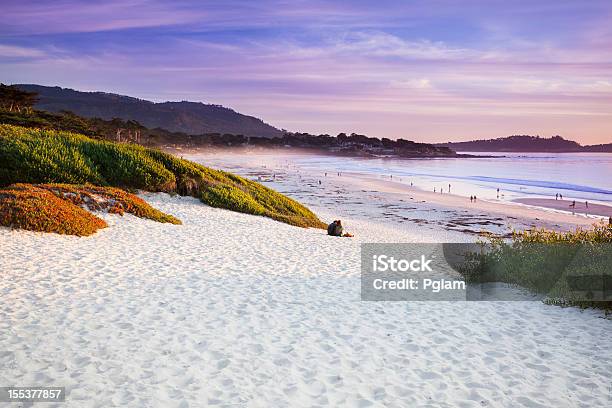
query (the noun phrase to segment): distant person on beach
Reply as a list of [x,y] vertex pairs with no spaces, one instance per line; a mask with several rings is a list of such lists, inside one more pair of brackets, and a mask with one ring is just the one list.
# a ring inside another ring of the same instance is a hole
[[451,191],[451,185],[449,182],[448,189],[449,194]]
[[555,196],[555,200],[558,200],[559,193],[558,195],[558,192]]
[[562,200],[563,200],[563,198],[562,194],[559,194],[559,199]]
[[433,190],[434,192],[435,193],[436,193],[436,189],[435,186]]
[[474,194],[474,202],[476,202],[477,198]]
[[585,201],[585,206],[588,210],[588,201]]
[[318,180],[318,184],[321,185],[321,180]]
[[497,197],[499,200],[499,196],[500,190],[501,189],[497,188]]
[[575,199],[569,206],[569,207],[574,208],[576,204],[576,203]]
[[473,197],[471,194],[470,198],[470,202],[473,202]]

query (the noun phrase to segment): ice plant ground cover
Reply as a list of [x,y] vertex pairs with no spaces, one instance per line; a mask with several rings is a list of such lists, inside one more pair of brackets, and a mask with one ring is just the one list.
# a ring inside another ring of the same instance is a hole
[[44,232],[83,236],[91,235],[99,229],[108,226],[105,221],[86,210],[95,211],[106,211],[113,214],[122,215],[127,212],[139,217],[165,223],[180,224],[180,220],[153,208],[143,200],[135,195],[117,188],[60,184],[15,184],[0,190],[0,226]]

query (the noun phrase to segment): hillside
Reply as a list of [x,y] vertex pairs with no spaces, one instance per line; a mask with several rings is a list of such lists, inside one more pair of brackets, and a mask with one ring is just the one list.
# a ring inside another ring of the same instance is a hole
[[609,144],[603,144],[593,145],[583,146],[582,151],[589,152],[611,153],[612,151],[612,143],[607,143]]
[[435,144],[437,146],[450,148],[455,151],[482,152],[547,152],[551,153],[568,152],[612,152],[612,144],[607,144],[588,146],[583,146],[576,142],[557,136],[549,138],[543,138],[538,136],[520,135],[506,137],[493,139],[468,141],[466,142],[452,142]]
[[[134,121],[125,121],[120,119],[106,120],[95,118],[85,118],[69,112],[54,113],[33,109],[23,109],[19,111],[7,111],[0,108],[0,123],[30,128],[71,132],[85,135],[93,138],[119,142],[129,142],[150,147],[167,148],[242,148],[285,149],[289,147],[308,150],[322,154],[329,154],[360,157],[391,156],[409,158],[442,157],[466,157],[458,155],[451,149],[402,139],[392,140],[385,138],[378,138],[355,134],[347,135],[343,133],[335,137],[327,135],[313,135],[305,133],[286,133],[281,137],[270,138],[216,133],[193,135],[177,132],[170,132],[159,128],[149,129]],[[0,84],[0,93],[3,88]]]
[[220,133],[241,134],[246,136],[269,137],[278,137],[283,135],[281,131],[257,118],[241,114],[231,109],[222,106],[189,101],[156,103],[127,96],[101,92],[82,92],[70,89],[29,84],[18,84],[14,86],[26,91],[38,93],[39,100],[35,108],[51,112],[71,111],[80,116],[109,120],[115,118],[137,121],[149,128],[160,128],[175,132],[181,132],[187,134]]

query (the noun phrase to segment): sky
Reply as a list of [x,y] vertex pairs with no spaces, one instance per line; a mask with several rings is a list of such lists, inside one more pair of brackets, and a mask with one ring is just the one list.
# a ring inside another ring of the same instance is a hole
[[35,83],[91,91],[107,91],[155,101],[187,100],[224,105],[286,130],[321,134],[354,133],[427,142],[445,142],[523,134],[546,136],[559,135],[587,144],[612,143],[612,0],[530,0],[328,1],[314,0],[182,1],[110,0],[102,3],[85,0],[24,1],[2,0],[2,23],[0,27],[0,81],[4,83]]

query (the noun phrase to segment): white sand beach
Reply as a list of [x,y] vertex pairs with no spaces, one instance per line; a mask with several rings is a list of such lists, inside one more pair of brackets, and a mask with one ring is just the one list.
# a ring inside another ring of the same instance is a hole
[[142,197],[157,208],[181,218],[183,226],[161,224],[129,216],[103,215],[111,226],[86,239],[0,228],[0,245],[3,255],[0,273],[0,384],[66,386],[68,396],[58,407],[324,407],[602,407],[611,404],[612,322],[597,311],[554,307],[538,302],[368,302],[360,301],[360,242],[413,242],[437,238],[358,219],[343,218],[354,239],[329,238],[323,230],[301,229],[263,218],[210,208],[191,198],[171,197],[164,194],[147,194]]

